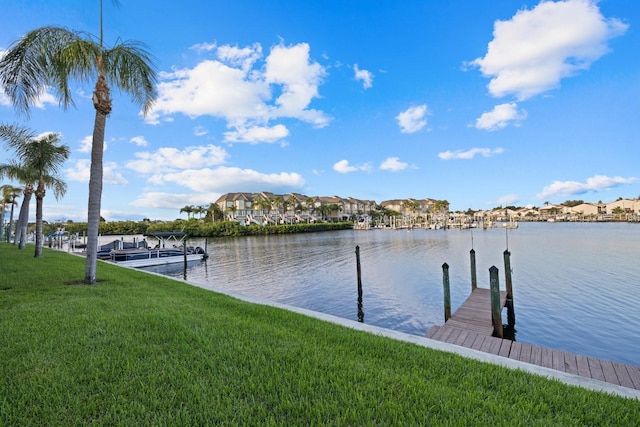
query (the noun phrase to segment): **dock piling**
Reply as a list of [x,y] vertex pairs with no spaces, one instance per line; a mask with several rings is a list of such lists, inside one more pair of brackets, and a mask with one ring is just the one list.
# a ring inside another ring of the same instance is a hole
[[357,283],[358,301],[357,305],[358,311],[358,322],[364,322],[364,315],[362,298],[363,294],[362,285],[361,272],[360,253],[360,249],[357,245],[355,250],[356,254],[356,258],[357,278]]
[[449,267],[447,263],[442,264],[443,273],[443,277],[444,299],[444,312],[445,322],[451,318],[450,284],[449,275]]
[[472,293],[477,287],[477,283],[476,264],[476,258],[475,254],[476,254],[474,249],[470,250],[471,282],[471,287]]
[[503,329],[501,311],[499,281],[499,271],[497,267],[493,266],[489,269],[490,275],[490,284],[491,306],[491,313],[494,332],[494,337],[503,338]]
[[507,296],[506,302],[507,310],[508,325],[512,328],[515,324],[515,314],[513,297],[512,280],[512,273],[510,265],[510,252],[506,249],[503,254],[504,255],[505,281]]

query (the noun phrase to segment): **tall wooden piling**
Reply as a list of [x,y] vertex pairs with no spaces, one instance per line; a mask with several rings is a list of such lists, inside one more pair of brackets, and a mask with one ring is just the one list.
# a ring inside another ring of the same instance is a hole
[[510,265],[510,252],[506,249],[503,254],[504,258],[505,277],[505,281],[507,296],[506,303],[507,309],[508,325],[512,328],[515,324],[515,314],[513,297],[512,280],[512,273]]
[[184,265],[184,269],[186,272],[187,266],[187,254],[188,256],[187,242],[186,237],[183,243],[183,247]]
[[500,301],[499,276],[499,271],[497,267],[493,266],[489,269],[490,275],[490,283],[491,305],[491,312],[494,331],[494,335],[499,338],[503,338],[503,328],[501,314],[502,307]]
[[356,246],[356,258],[357,280],[357,285],[358,299],[357,304],[358,312],[358,321],[364,322],[364,315],[362,298],[363,294],[362,285],[361,273],[360,250],[359,246]]
[[444,300],[444,312],[445,322],[451,318],[450,284],[449,273],[449,267],[447,263],[442,264],[443,274],[443,278]]
[[471,282],[471,288],[472,292],[477,288],[477,284],[476,263],[476,254],[474,249],[470,250]]

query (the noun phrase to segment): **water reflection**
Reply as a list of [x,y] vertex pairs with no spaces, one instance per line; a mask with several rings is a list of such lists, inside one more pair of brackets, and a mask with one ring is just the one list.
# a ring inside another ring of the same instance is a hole
[[[441,265],[446,261],[450,266],[452,311],[458,308],[468,296],[471,288],[469,254],[472,244],[476,254],[478,287],[489,287],[489,266],[502,265],[506,242],[504,229],[467,231],[394,231],[382,230],[329,232],[300,235],[260,236],[208,241],[208,261],[188,265],[187,270],[164,267],[155,270],[160,273],[187,279],[204,287],[228,291],[353,319],[354,315],[354,286],[357,282],[357,271],[354,267],[354,248],[359,245],[361,261],[362,300],[366,300],[366,323],[423,336],[432,325],[442,324],[443,308]],[[640,226],[633,224],[557,224],[525,223],[518,229],[509,231],[508,241],[513,273],[514,302],[518,311],[518,341],[624,362],[640,365],[640,284],[637,279],[640,275]],[[365,322],[364,309],[358,292],[356,317],[360,321]],[[561,324],[563,328],[551,327]]]

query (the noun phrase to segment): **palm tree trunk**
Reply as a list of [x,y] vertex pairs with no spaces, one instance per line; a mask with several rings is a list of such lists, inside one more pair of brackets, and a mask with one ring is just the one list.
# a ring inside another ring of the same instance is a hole
[[45,194],[44,184],[41,182],[38,187],[35,193],[36,195],[36,229],[35,246],[35,250],[34,257],[38,258],[43,256],[42,255],[43,236],[42,233],[43,201]]
[[[7,242],[10,242],[11,232],[13,228],[14,211],[15,203],[15,194],[12,194],[11,207],[9,223],[8,235],[7,236]],[[15,242],[15,238],[18,236],[14,236],[14,244]],[[16,233],[17,235],[17,229],[16,231],[15,235]]]
[[21,250],[25,249],[27,237],[28,219],[30,202],[33,192],[32,190],[25,188],[23,201],[21,207],[16,226],[16,233],[15,242],[19,247],[20,251]]
[[96,109],[91,157],[91,161],[89,185],[88,208],[87,239],[86,255],[85,284],[96,284],[97,259],[98,238],[103,180],[103,156],[104,138],[106,123],[106,115]]
[[5,211],[5,207],[4,203],[0,203],[0,241],[2,241],[4,236],[4,228],[5,226],[4,221]]
[[87,241],[86,255],[85,284],[96,284],[98,238],[103,182],[103,161],[104,139],[107,117],[111,111],[112,105],[109,88],[102,71],[103,65],[101,56],[98,60],[99,74],[93,96],[93,103],[96,110],[92,144],[88,204]]

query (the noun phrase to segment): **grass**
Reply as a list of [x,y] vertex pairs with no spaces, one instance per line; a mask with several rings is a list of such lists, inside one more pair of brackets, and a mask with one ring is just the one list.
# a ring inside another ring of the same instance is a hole
[[84,259],[45,249],[43,258],[33,258],[31,251],[19,251],[8,244],[0,244],[0,425],[319,425],[635,425],[640,419],[639,402],[566,385],[548,379],[353,330],[275,308],[255,305],[164,278],[99,262],[98,285],[78,285],[84,275]]

